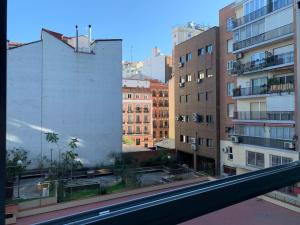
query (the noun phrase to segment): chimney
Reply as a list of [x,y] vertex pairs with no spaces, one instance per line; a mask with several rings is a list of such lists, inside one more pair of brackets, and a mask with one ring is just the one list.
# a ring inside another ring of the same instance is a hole
[[91,44],[92,40],[92,32],[91,25],[88,25],[89,31],[89,44]]
[[78,27],[76,24],[75,28],[76,26],[76,46],[75,51],[78,52],[79,50],[79,46],[78,33]]

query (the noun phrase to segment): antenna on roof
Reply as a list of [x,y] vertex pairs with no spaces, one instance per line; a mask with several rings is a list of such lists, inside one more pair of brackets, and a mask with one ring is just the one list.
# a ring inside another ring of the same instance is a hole
[[76,30],[76,46],[75,51],[78,52],[79,50],[79,46],[78,33],[78,26],[77,25],[75,26]]

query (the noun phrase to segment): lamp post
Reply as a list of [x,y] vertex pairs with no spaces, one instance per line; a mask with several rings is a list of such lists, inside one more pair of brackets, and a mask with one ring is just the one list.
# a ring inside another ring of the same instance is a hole
[[[17,198],[20,198],[20,173],[22,172],[18,171],[18,177],[17,175],[18,181],[18,189]],[[20,160],[18,160],[17,163],[18,166],[22,166],[22,163],[24,163]]]

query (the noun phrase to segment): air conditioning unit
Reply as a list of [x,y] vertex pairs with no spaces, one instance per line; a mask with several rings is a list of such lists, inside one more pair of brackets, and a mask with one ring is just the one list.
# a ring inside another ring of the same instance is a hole
[[184,87],[184,83],[179,83],[179,87]]
[[181,117],[183,117],[182,121],[185,122],[187,122],[187,116],[185,115],[183,116]]
[[196,144],[196,138],[191,138],[191,144]]
[[233,143],[239,143],[239,138],[236,136],[232,136],[231,139]]
[[202,81],[202,79],[198,78],[197,79],[197,83],[201,83]]
[[179,61],[178,66],[180,68],[184,66],[184,63],[180,62]]
[[295,149],[295,144],[292,142],[284,142],[284,148],[287,149]]
[[197,113],[193,113],[192,116],[192,120],[193,122],[197,122],[198,114]]
[[191,144],[191,150],[196,151],[197,149],[197,148],[196,144]]
[[236,54],[236,59],[238,60],[243,58],[244,56],[242,52]]
[[228,153],[228,148],[222,148],[222,150],[224,153]]

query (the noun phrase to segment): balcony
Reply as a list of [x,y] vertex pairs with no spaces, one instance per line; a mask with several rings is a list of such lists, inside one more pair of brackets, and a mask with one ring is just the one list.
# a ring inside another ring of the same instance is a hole
[[294,149],[296,148],[292,147],[288,148],[286,145],[286,143],[292,143],[293,146],[294,142],[295,141],[289,140],[274,139],[268,138],[257,137],[247,136],[243,136],[235,134],[236,135],[233,135],[238,137],[238,143],[253,145],[265,147],[280,149],[291,150],[296,150]]
[[234,113],[234,118],[232,119],[239,120],[266,120],[285,121],[291,121],[295,120],[293,111],[240,111]]
[[287,83],[285,84],[281,84],[269,85],[253,87],[237,88],[236,87],[233,91],[233,97],[238,98],[240,97],[255,96],[270,94],[274,94],[289,93],[294,92],[294,84],[292,83]]
[[142,111],[142,109],[138,107],[136,109],[136,113],[141,113]]
[[133,124],[135,122],[131,121],[128,121],[127,124]]
[[234,64],[234,68],[230,72],[231,74],[244,75],[251,73],[259,72],[263,71],[268,70],[279,68],[286,66],[290,66],[294,64],[294,53],[293,51],[291,52],[285,53],[277,55],[271,55],[259,60],[253,61],[247,62],[249,63],[241,64],[239,61]]
[[139,124],[143,122],[140,120],[136,120],[135,124],[136,123]]
[[234,29],[247,23],[257,19],[275,11],[285,7],[293,4],[293,0],[277,0],[271,4],[267,4],[267,5],[251,13],[244,16],[233,21],[233,27]]
[[143,124],[144,123],[150,123],[150,121],[148,120],[144,120]]
[[149,113],[149,109],[148,108],[144,108],[143,111],[145,113]]
[[291,23],[283,26],[264,33],[252,37],[245,40],[240,41],[233,44],[233,51],[238,51],[255,45],[262,44],[267,41],[269,41],[281,38],[291,34],[293,34],[293,23]]
[[128,113],[133,113],[133,109],[132,111],[131,109],[126,112]]

